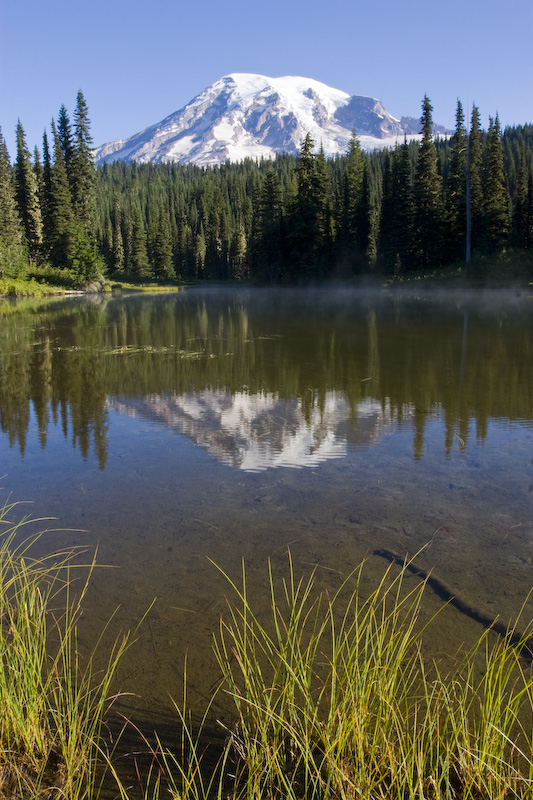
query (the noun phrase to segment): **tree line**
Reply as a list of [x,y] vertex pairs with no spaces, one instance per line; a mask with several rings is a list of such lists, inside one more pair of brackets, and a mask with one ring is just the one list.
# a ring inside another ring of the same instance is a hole
[[85,283],[104,271],[140,279],[227,280],[250,279],[267,283],[292,283],[373,274],[401,276],[454,263],[498,255],[504,250],[530,251],[533,243],[533,124],[501,129],[498,116],[489,118],[488,130],[481,129],[479,108],[473,106],[467,127],[463,105],[457,102],[455,132],[450,138],[434,137],[431,100],[422,99],[421,140],[398,143],[396,148],[364,153],[354,131],[345,156],[327,160],[320,144],[307,135],[298,156],[280,155],[274,160],[247,160],[207,168],[191,165],[114,162],[94,169],[87,105],[79,92],[72,127],[64,105],[51,128],[52,150],[44,133],[42,157],[36,148],[33,159],[27,150],[21,123],[17,127],[17,155],[12,167],[0,132],[0,273],[21,275],[27,263],[49,264],[72,271]]
[[52,119],[50,134],[45,129],[41,153],[36,146],[32,155],[28,150],[24,129],[19,119],[16,128],[16,156],[12,166],[5,142],[0,129],[0,276],[26,277],[33,265],[50,265],[67,271],[83,285],[100,276],[106,267],[98,249],[96,231],[97,212],[96,201],[96,182],[88,108],[83,93],[78,91],[72,125],[66,106],[62,105],[56,120]]

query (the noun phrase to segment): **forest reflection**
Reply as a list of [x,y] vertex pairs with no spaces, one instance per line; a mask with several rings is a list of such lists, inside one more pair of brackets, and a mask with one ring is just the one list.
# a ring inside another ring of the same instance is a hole
[[0,425],[10,444],[24,454],[33,408],[41,447],[46,447],[50,425],[61,426],[66,440],[86,458],[93,447],[102,471],[106,465],[109,410],[150,418],[187,436],[229,465],[251,470],[279,465],[300,466],[342,456],[348,446],[366,446],[387,430],[409,427],[413,432],[413,458],[423,458],[425,430],[429,419],[440,416],[445,428],[443,447],[448,454],[456,441],[464,449],[472,435],[483,441],[490,418],[526,421],[533,420],[533,318],[530,299],[507,296],[493,303],[452,295],[440,299],[428,294],[415,297],[336,290],[320,292],[241,290],[234,292],[189,290],[172,295],[119,297],[8,304],[0,305]]

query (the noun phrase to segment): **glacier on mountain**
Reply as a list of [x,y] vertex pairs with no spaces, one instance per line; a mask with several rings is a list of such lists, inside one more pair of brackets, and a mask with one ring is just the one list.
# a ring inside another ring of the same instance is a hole
[[394,144],[405,136],[412,138],[419,137],[419,121],[405,117],[398,119],[389,114],[380,101],[370,97],[352,96],[312,79],[290,76],[275,78],[246,73],[233,73],[222,78],[204,90],[183,108],[156,124],[126,139],[116,140],[95,149],[94,154],[96,164],[118,160],[156,163],[172,161],[206,166],[245,159],[273,158],[279,153],[297,154],[308,132],[318,147],[322,145],[325,155],[329,157],[346,153],[350,138],[354,129],[363,149],[369,150]]

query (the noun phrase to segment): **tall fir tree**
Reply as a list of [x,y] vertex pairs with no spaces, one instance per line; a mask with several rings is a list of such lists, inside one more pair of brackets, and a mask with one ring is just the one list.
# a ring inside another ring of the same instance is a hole
[[360,141],[354,129],[349,142],[346,163],[344,198],[344,222],[343,227],[349,240],[354,244],[356,240],[363,186],[364,168],[364,161]]
[[392,210],[392,229],[394,270],[396,274],[402,273],[412,268],[413,264],[413,235],[414,213],[413,184],[411,158],[407,142],[404,138],[404,142],[395,149],[392,162],[392,193],[393,197]]
[[194,240],[194,278],[200,278],[204,277],[207,248],[203,222],[201,222],[196,236]]
[[290,226],[291,273],[294,280],[307,280],[321,277],[321,260],[324,250],[329,245],[327,222],[328,218],[327,199],[327,178],[324,168],[324,157],[317,162],[317,157],[314,152],[314,141],[308,132],[301,148],[297,168],[297,192],[291,213]]
[[456,123],[455,132],[450,143],[450,157],[448,178],[446,190],[446,224],[447,228],[446,245],[446,254],[448,262],[466,258],[467,206],[466,177],[468,150],[468,143],[463,106],[458,99],[456,111]]
[[489,127],[483,155],[483,188],[484,204],[483,208],[484,228],[484,248],[490,251],[497,250],[505,243],[509,230],[509,202],[499,119],[497,115],[494,119],[489,117]]
[[358,240],[361,251],[365,253],[366,259],[365,267],[374,272],[377,262],[379,226],[379,212],[378,195],[375,176],[368,158],[364,163],[364,168],[362,192],[362,201],[360,206]]
[[230,252],[231,277],[234,279],[242,279],[246,277],[248,273],[246,267],[247,241],[244,218],[242,215],[233,227],[233,232],[231,241]]
[[[37,188],[38,192],[39,202],[41,202],[42,193],[44,184],[44,174],[43,167],[39,150],[37,146],[35,146],[33,156],[33,166],[35,177],[37,184]],[[41,213],[42,215],[42,208]]]
[[83,287],[90,286],[96,282],[101,285],[102,276],[105,270],[105,265],[95,243],[90,241],[86,232],[80,224],[76,223],[74,230],[73,245],[73,254],[71,264],[71,270],[76,280],[78,286]]
[[442,247],[443,243],[442,230],[442,183],[438,168],[437,154],[433,137],[432,106],[426,94],[422,103],[421,131],[422,137],[420,144],[414,184],[414,252],[415,262],[418,268],[423,269],[440,265],[442,261]]
[[414,210],[412,164],[409,146],[405,140],[402,145],[397,145],[393,153],[384,157],[379,247],[379,261],[385,271],[399,275],[417,265],[414,259]]
[[19,119],[16,129],[16,135],[17,153],[14,170],[15,180],[15,194],[19,213],[22,223],[28,248],[28,255],[31,261],[39,261],[42,242],[42,221],[39,200],[37,180],[34,171],[30,154],[27,148],[24,129]]
[[320,263],[319,267],[321,275],[325,276],[330,269],[331,249],[335,236],[335,226],[331,203],[331,195],[327,165],[322,142],[315,163],[315,172],[313,181],[316,207],[316,227],[318,236],[317,249],[317,258]]
[[382,171],[381,194],[378,245],[378,263],[381,269],[385,272],[393,272],[394,267],[396,250],[394,232],[394,217],[395,207],[393,189],[393,180],[392,157],[389,149],[385,149],[382,158]]
[[49,257],[53,239],[52,197],[52,161],[47,133],[45,129],[43,136],[43,170],[42,187],[40,200],[43,228],[43,256],[45,260]]
[[144,221],[142,211],[139,202],[134,202],[132,210],[131,223],[131,234],[128,252],[128,270],[139,278],[144,278],[149,276],[151,272],[147,249],[147,239]]
[[281,192],[279,179],[272,166],[266,173],[260,195],[258,196],[254,229],[253,257],[255,274],[259,280],[269,283],[277,283],[282,277],[283,249],[282,238],[282,213]]
[[160,208],[152,214],[149,220],[147,239],[149,260],[151,267],[151,271],[157,278],[170,279],[175,277],[175,273],[172,258],[172,251],[168,216],[163,208]]
[[81,90],[77,93],[76,107],[74,113],[74,124],[72,157],[69,172],[71,187],[74,213],[85,231],[92,239],[94,235],[95,215],[95,181],[94,160],[92,154],[92,138],[90,132],[90,124],[87,104]]
[[116,200],[113,210],[113,217],[111,263],[111,268],[115,271],[120,273],[124,271],[125,267],[125,262],[124,245],[122,231],[122,212],[120,204]]
[[27,256],[23,232],[15,198],[15,190],[13,180],[13,175],[8,152],[4,137],[0,128],[0,276],[18,277],[23,275],[27,262]]
[[51,172],[50,203],[50,231],[48,245],[49,256],[53,265],[62,268],[70,268],[74,254],[75,240],[75,222],[72,207],[72,201],[70,187],[64,157],[63,149],[55,123],[52,119],[52,133],[54,145],[54,162]]
[[349,274],[354,268],[360,257],[361,251],[361,242],[364,237],[359,229],[362,221],[363,186],[364,174],[364,161],[359,139],[353,130],[348,146],[342,190],[342,197],[338,217],[338,240],[337,249],[339,253],[340,261],[344,266],[342,274]]
[[469,136],[469,155],[468,159],[469,181],[469,225],[467,229],[470,239],[470,251],[473,252],[481,245],[483,224],[483,209],[484,201],[482,179],[482,140],[479,109],[473,104]]
[[69,183],[71,180],[71,168],[74,148],[72,131],[70,119],[68,112],[64,104],[62,104],[59,111],[57,119],[57,132],[63,156],[63,162],[69,178]]
[[528,166],[525,149],[523,148],[521,153],[520,164],[516,182],[513,206],[513,227],[512,225],[514,243],[517,247],[528,249],[533,248],[533,169]]

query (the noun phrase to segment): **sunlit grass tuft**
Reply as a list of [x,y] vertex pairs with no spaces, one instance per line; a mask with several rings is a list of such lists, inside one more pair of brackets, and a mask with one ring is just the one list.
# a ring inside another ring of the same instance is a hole
[[527,638],[517,644],[486,631],[451,673],[442,674],[439,666],[423,659],[422,639],[426,626],[419,622],[425,582],[408,589],[405,568],[389,567],[370,596],[361,593],[362,564],[332,597],[315,589],[315,576],[297,580],[291,561],[287,578],[279,583],[270,571],[270,619],[260,620],[250,600],[245,568],[239,585],[228,578],[234,594],[215,640],[215,653],[223,675],[223,688],[234,699],[235,721],[215,772],[205,773],[200,744],[182,711],[179,718],[189,745],[177,771],[167,758],[165,766],[177,775],[173,795],[181,800],[205,800],[209,797],[248,798],[324,798],[347,799],[489,800],[533,797],[531,750],[532,692],[531,666],[522,656]]
[[0,509],[0,772],[0,797],[82,798],[95,796],[103,766],[110,766],[102,730],[105,713],[113,700],[112,685],[118,666],[131,641],[128,634],[117,640],[105,659],[103,668],[96,670],[95,661],[98,647],[82,660],[78,649],[77,624],[94,562],[83,568],[74,566],[75,551],[70,550],[44,558],[33,557],[32,552],[41,534],[25,536],[24,529],[29,520],[11,523],[9,519],[16,506],[7,504]]

